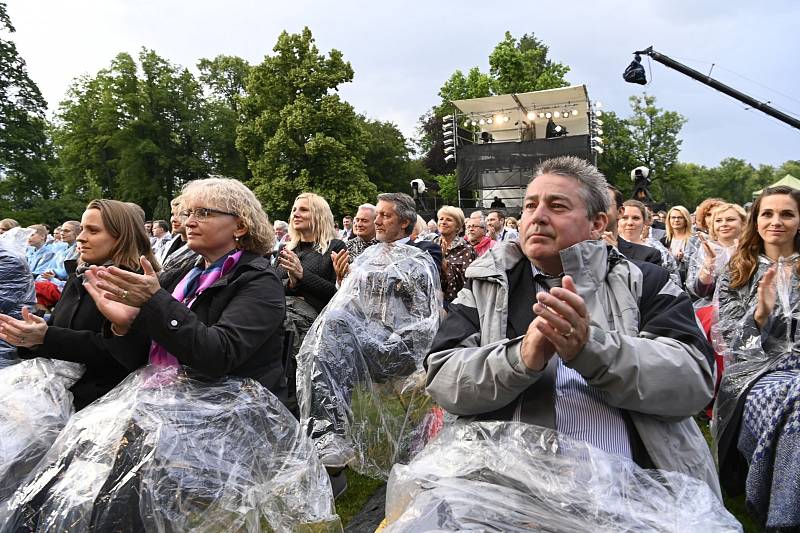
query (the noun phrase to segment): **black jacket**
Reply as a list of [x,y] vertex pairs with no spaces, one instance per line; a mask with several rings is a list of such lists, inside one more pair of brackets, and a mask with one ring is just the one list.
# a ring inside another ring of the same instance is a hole
[[662,264],[661,255],[659,251],[654,248],[648,246],[632,243],[618,236],[617,243],[617,249],[627,258],[632,260],[648,262],[661,266]]
[[82,285],[83,277],[72,274],[63,289],[62,295],[51,316],[43,344],[32,350],[21,349],[17,351],[21,358],[45,357],[80,363],[86,366],[85,374],[71,387],[76,410],[80,410],[112,389],[131,372],[146,363],[149,343],[148,335],[140,332],[133,332],[124,338],[104,335],[104,328],[108,328],[108,323]]
[[244,252],[234,269],[222,277],[198,296],[190,309],[172,297],[173,290],[194,265],[166,274],[161,281],[162,288],[142,306],[140,314],[133,323],[132,330],[146,332],[184,365],[201,376],[217,378],[229,375],[252,378],[266,387],[282,401],[286,400],[286,387],[282,357],[284,330],[285,300],[283,287],[275,270],[266,259],[250,252]]
[[437,244],[429,241],[425,241],[411,242],[409,240],[408,245],[412,246],[427,252],[432,258],[437,268],[441,273],[442,256],[441,247]]

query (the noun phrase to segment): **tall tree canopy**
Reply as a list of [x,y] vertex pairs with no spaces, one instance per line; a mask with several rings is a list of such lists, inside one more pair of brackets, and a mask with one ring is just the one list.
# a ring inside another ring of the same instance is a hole
[[112,62],[110,67],[102,70],[93,77],[85,76],[74,82],[58,113],[58,128],[55,135],[63,171],[74,188],[79,191],[94,183],[105,196],[138,203],[150,214],[159,197],[172,198],[186,181],[206,176],[216,170],[203,137],[203,122],[206,116],[200,83],[187,69],[172,64],[151,50],[142,49],[137,62],[127,53],[121,53]]
[[28,75],[26,64],[9,35],[16,31],[7,13],[5,2],[0,2],[0,211],[11,214],[41,207],[41,203],[54,197],[56,193],[51,174],[52,152],[48,136],[45,115],[47,105],[37,85]]
[[275,217],[287,215],[296,195],[305,191],[313,191],[325,197],[335,213],[352,213],[359,204],[376,199],[377,189],[368,179],[364,158],[367,152],[365,130],[353,108],[336,94],[338,86],[353,79],[353,69],[338,50],[331,50],[327,56],[320,53],[309,29],[305,28],[300,34],[281,33],[272,56],[266,56],[262,63],[254,67],[248,79],[246,95],[241,100],[243,122],[238,129],[237,145],[247,159],[253,175],[250,185],[269,213]]

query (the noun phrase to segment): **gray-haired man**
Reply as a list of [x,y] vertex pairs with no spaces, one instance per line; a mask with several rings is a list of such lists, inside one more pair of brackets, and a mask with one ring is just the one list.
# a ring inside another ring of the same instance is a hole
[[551,428],[612,453],[628,457],[641,466],[681,472],[706,481],[717,493],[720,489],[709,449],[692,416],[706,406],[713,394],[713,352],[696,324],[690,300],[658,265],[629,261],[599,238],[607,225],[608,192],[606,180],[596,168],[577,157],[563,157],[543,162],[526,189],[518,242],[499,243],[466,269],[467,285],[451,305],[427,359],[427,390],[440,405],[454,414],[490,420],[518,420]]

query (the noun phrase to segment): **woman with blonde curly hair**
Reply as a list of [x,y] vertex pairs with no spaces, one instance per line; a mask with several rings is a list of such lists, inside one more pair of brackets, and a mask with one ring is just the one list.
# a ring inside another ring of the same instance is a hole
[[272,227],[260,203],[250,190],[237,179],[211,178],[190,182],[183,188],[179,215],[186,229],[188,246],[200,256],[196,262],[166,273],[160,280],[148,260],[141,258],[143,274],[131,273],[115,267],[100,268],[87,272],[89,290],[99,309],[112,324],[111,332],[117,339],[116,355],[121,357],[137,355],[133,346],[119,341],[131,335],[145,333],[151,340],[148,356],[151,364],[158,366],[184,365],[192,372],[210,378],[229,376],[246,377],[258,381],[282,400],[287,400],[282,351],[284,332],[285,297],[278,274],[263,256],[271,249],[274,237]]

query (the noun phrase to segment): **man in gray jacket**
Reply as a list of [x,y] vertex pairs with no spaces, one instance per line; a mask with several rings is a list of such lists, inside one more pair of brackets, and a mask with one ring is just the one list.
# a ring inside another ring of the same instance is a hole
[[718,480],[708,447],[692,416],[706,407],[713,395],[712,350],[696,323],[690,301],[659,265],[627,260],[600,238],[607,225],[607,181],[595,167],[576,157],[562,157],[542,162],[527,188],[520,225],[520,242],[500,243],[475,261],[466,271],[467,282],[442,324],[426,362],[428,392],[444,408],[453,414],[485,420],[516,420],[551,428],[612,453],[629,457],[642,467],[678,471],[704,480],[719,494]]

